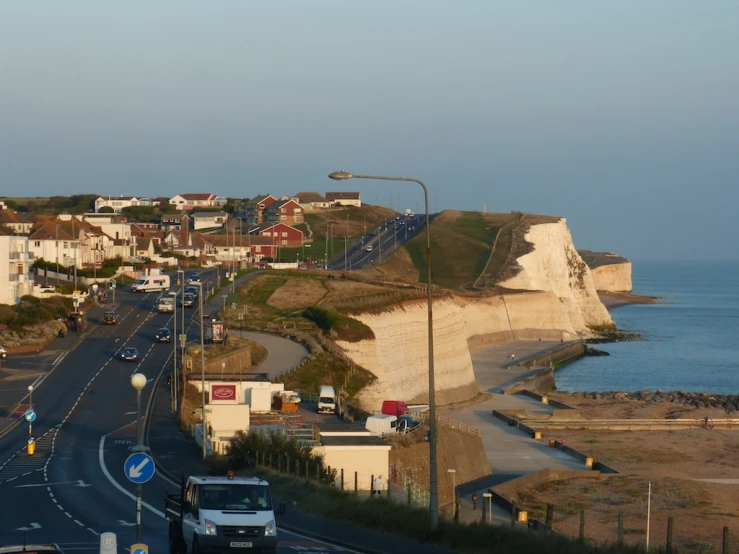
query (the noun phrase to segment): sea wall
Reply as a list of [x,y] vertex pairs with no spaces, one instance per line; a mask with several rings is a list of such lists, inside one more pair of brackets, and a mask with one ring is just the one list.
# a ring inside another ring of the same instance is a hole
[[555,223],[544,223],[531,226],[525,236],[526,241],[533,245],[533,250],[515,260],[522,269],[513,277],[498,284],[503,287],[513,289],[548,291],[554,293],[562,304],[562,309],[577,328],[596,326],[612,325],[613,321],[604,306],[598,298],[596,289],[590,270],[575,248],[564,218]]
[[619,292],[632,292],[632,265],[630,262],[602,265],[591,270],[596,289],[600,291]]

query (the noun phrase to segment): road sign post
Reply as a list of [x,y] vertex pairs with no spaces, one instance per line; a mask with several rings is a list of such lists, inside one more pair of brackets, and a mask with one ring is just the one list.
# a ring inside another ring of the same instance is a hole
[[141,542],[141,531],[142,527],[141,518],[142,496],[142,485],[153,477],[155,470],[155,466],[153,458],[144,452],[137,452],[130,455],[126,461],[124,467],[124,471],[126,476],[129,480],[137,485],[136,510],[137,542]]
[[34,410],[30,409],[25,412],[24,417],[28,423],[29,425],[29,430],[28,434],[30,438],[32,435],[32,425],[35,420],[37,416]]
[[149,554],[149,548],[147,545],[143,544],[135,544],[131,546],[130,551],[131,554]]

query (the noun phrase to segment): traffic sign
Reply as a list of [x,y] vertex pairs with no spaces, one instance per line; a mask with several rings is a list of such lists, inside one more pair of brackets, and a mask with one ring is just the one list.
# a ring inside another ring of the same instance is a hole
[[35,412],[31,409],[27,410],[24,415],[26,421],[31,422],[35,421],[36,417],[37,417]]
[[131,546],[130,551],[131,554],[147,554],[149,553],[149,549],[147,545],[143,544],[135,544]]
[[136,484],[142,484],[147,482],[153,477],[155,470],[155,464],[152,457],[145,453],[137,452],[128,457],[124,465],[124,472],[127,478],[132,482]]

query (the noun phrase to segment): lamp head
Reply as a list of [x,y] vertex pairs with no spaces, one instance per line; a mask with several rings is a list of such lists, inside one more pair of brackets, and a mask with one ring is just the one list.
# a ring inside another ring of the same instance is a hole
[[348,172],[341,170],[343,171],[334,172],[330,174],[329,173],[329,178],[333,180],[346,180],[351,179],[354,177],[352,173]]
[[136,373],[131,376],[131,383],[134,389],[140,391],[144,389],[147,383],[147,379],[145,375],[141,373]]
[[29,385],[28,387],[28,391],[31,392],[32,392],[34,388],[33,385]]

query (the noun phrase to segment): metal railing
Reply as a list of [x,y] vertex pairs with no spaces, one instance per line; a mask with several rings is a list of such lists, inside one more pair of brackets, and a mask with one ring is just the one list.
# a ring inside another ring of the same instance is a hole
[[437,421],[440,425],[444,425],[453,429],[455,429],[473,436],[479,436],[480,434],[478,429],[470,426],[466,424],[453,420],[447,417],[441,416],[437,416]]
[[407,494],[410,492],[411,501],[416,504],[423,507],[428,507],[430,503],[430,496],[429,492],[412,479],[401,470],[394,467],[390,469],[390,481],[400,487]]

